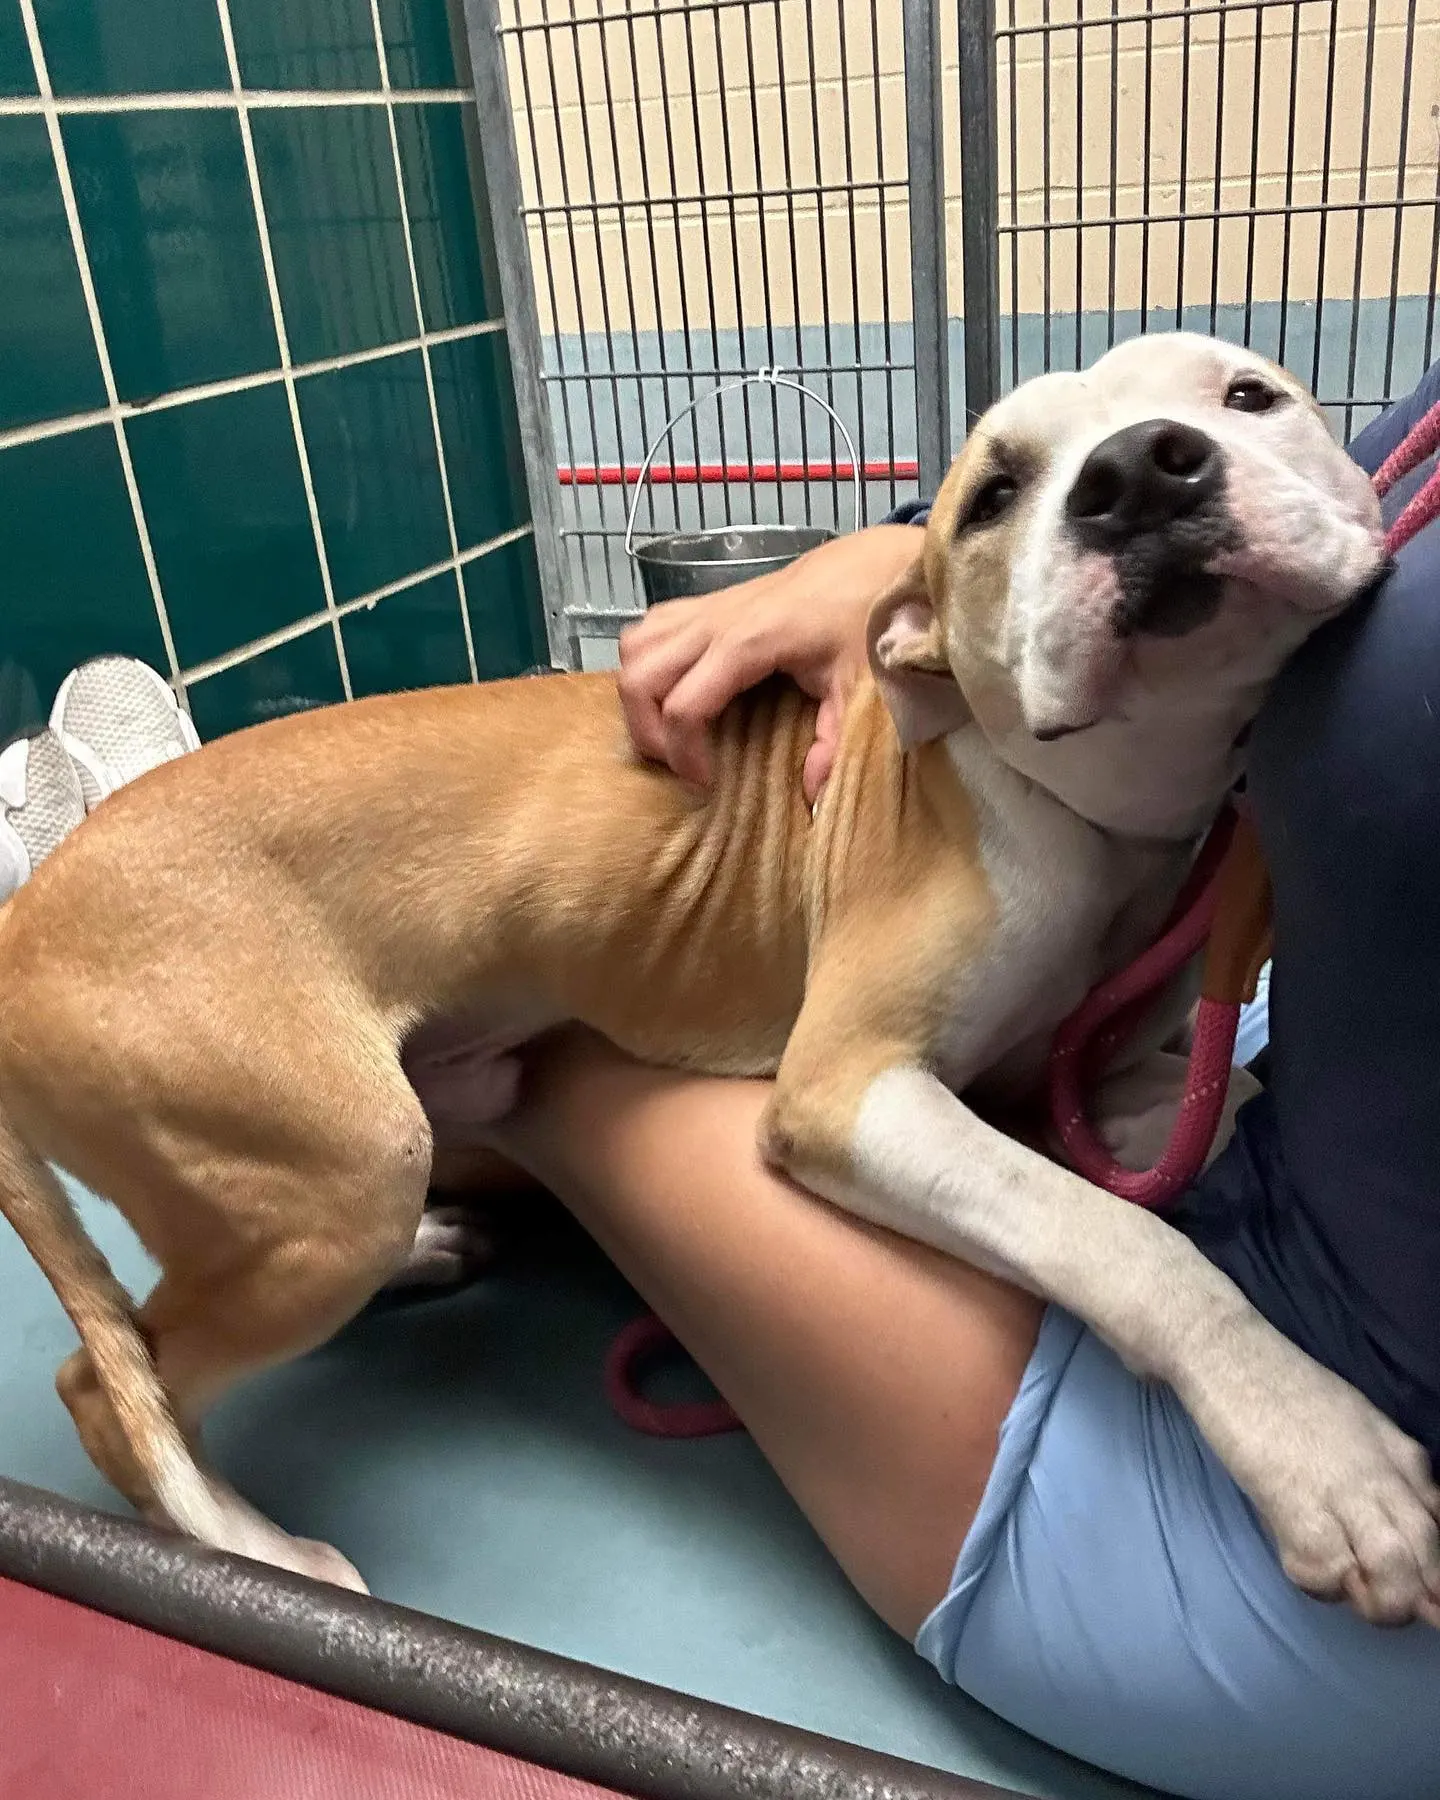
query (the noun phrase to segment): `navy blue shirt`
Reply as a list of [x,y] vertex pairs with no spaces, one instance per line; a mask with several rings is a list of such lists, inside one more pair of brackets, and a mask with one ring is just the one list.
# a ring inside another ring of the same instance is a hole
[[[1440,1459],[1440,529],[1431,526],[1410,544],[1373,602],[1318,632],[1282,672],[1252,733],[1247,780],[1275,889],[1275,955],[1270,994],[1271,1067],[1269,1092],[1243,1112],[1235,1141],[1191,1196],[1183,1220],[1194,1239],[1287,1335],[1350,1380]],[[1414,392],[1359,435],[1350,452],[1372,474],[1440,394],[1439,365]],[[1427,464],[1386,499],[1390,519],[1431,472]]]
[[[1318,632],[1282,672],[1252,733],[1247,782],[1274,885],[1275,952],[1270,1001],[1270,1089],[1242,1112],[1235,1139],[1173,1218],[1280,1330],[1367,1395],[1440,1460],[1440,526],[1431,526],[1402,552],[1395,572],[1372,601]],[[1440,395],[1439,364],[1416,389],[1358,436],[1350,453],[1372,473]],[[1431,471],[1426,466],[1398,488],[1385,505],[1390,518]],[[926,509],[917,501],[891,516],[918,522]]]

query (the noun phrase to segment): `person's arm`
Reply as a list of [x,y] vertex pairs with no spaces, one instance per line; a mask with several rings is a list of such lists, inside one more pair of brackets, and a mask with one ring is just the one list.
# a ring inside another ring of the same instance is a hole
[[805,792],[812,801],[829,772],[845,698],[863,665],[865,626],[873,603],[909,568],[920,549],[920,534],[909,525],[887,523],[826,543],[781,570],[710,596],[660,605],[621,635],[619,688],[628,728],[639,752],[670,767],[683,778],[704,786],[710,775],[708,727],[735,697],[773,674],[787,675],[820,703],[816,742],[805,764]]

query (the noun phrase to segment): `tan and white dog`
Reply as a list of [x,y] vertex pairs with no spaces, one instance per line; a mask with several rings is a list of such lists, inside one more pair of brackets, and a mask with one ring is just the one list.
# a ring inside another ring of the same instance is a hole
[[[214,1545],[359,1586],[337,1551],[288,1538],[197,1461],[200,1414],[237,1377],[315,1346],[357,1310],[406,1257],[425,1198],[433,1137],[401,1052],[427,1021],[461,1021],[471,1041],[464,1102],[478,1120],[513,1104],[524,1042],[559,1021],[582,1020],[640,1058],[703,1070],[778,1076],[762,1134],[767,1158],[837,1204],[992,1270],[1074,1310],[1137,1369],[1168,1380],[1272,1530],[1294,1580],[1390,1622],[1430,1613],[1440,1597],[1436,1496],[1424,1454],[1354,1391],[1294,1349],[1179,1233],[1001,1135],[973,1107],[1033,1090],[1056,1021],[1150,938],[1238,767],[1237,745],[1280,664],[1311,630],[1373,584],[1385,563],[1375,498],[1296,382],[1250,353],[1177,335],[1123,346],[1088,372],[1032,382],[996,407],[973,433],[940,492],[913,573],[874,610],[871,681],[849,705],[835,768],[813,820],[799,787],[814,709],[778,684],[732,708],[719,727],[714,790],[700,795],[631,753],[609,677],[572,677],[387,697],[270,723],[161,768],[108,800],[0,913],[0,1203],[56,1288],[83,1341],[58,1381],[90,1456],[137,1507]],[[138,1315],[76,1223],[46,1162],[58,1164],[122,1209],[163,1270]],[[1155,1027],[1102,1098],[1112,1136],[1125,1137],[1135,1077],[1165,1032]]]

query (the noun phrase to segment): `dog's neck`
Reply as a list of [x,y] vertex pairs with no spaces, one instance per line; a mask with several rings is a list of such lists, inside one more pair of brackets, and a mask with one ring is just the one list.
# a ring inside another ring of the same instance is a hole
[[1264,685],[1203,704],[1192,699],[1183,705],[1153,704],[1124,718],[1103,720],[1088,729],[1051,743],[1039,742],[1022,726],[987,737],[999,759],[1095,826],[1119,837],[1170,842],[1194,841],[1208,827],[1244,769],[1240,743],[1263,698]]

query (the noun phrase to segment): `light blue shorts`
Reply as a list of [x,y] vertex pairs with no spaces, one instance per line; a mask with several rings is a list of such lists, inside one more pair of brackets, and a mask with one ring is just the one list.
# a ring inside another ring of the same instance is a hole
[[1001,1437],[995,1468],[946,1595],[920,1630],[915,1647],[946,1678],[1009,1721],[1073,1755],[1188,1800],[1436,1800],[1440,1795],[1440,1633],[1423,1626],[1386,1631],[1302,1595],[1289,1584],[1256,1515],[1202,1440],[1169,1387],[1136,1378],[1090,1331],[1052,1307]]

